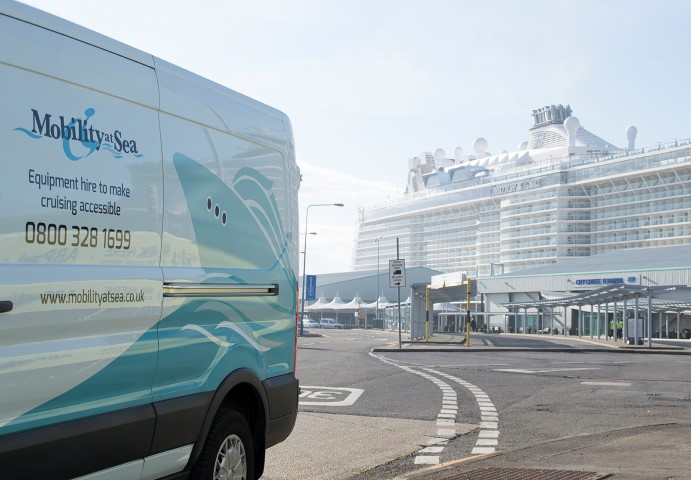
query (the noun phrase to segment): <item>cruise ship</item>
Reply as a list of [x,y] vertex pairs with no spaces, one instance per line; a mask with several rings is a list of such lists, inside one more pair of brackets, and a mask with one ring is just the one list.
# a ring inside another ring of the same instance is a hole
[[360,207],[353,259],[353,270],[359,271],[383,268],[396,256],[397,239],[406,267],[425,267],[445,272],[462,271],[473,277],[497,275],[616,250],[691,244],[691,139],[636,149],[636,126],[625,128],[627,146],[618,147],[582,127],[569,105],[550,105],[532,111],[534,125],[530,128],[527,139],[513,152],[489,153],[487,140],[480,138],[474,141],[472,154],[467,154],[459,146],[450,159],[442,149],[423,153],[409,160],[406,193],[388,200]]

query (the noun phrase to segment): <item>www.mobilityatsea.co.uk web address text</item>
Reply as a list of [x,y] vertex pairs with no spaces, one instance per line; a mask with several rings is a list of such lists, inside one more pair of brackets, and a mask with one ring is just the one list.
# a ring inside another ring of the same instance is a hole
[[101,292],[91,289],[83,290],[81,292],[59,293],[44,293],[40,294],[41,304],[94,304],[100,307],[105,304],[120,303],[140,303],[144,302],[144,291],[134,292],[113,292],[109,291]]

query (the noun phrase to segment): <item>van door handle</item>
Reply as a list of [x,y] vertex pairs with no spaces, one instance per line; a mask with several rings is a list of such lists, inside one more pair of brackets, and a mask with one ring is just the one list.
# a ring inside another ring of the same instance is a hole
[[12,301],[0,301],[0,313],[3,313],[11,311],[13,309],[13,305]]

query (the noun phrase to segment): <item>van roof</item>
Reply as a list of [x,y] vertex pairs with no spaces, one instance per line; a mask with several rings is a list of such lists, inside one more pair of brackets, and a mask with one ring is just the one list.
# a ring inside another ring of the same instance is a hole
[[78,40],[153,68],[154,64],[153,56],[126,44],[64,19],[27,5],[13,1],[1,1],[0,6],[0,14],[14,18]]
[[196,74],[136,48],[57,16],[22,3],[11,0],[1,0],[0,5],[0,14],[20,20],[88,44],[158,70],[162,69],[201,85],[210,90],[218,92],[223,91],[227,95],[231,92],[235,99],[255,109],[280,119],[286,129],[290,127],[287,117],[283,112],[252,98]]

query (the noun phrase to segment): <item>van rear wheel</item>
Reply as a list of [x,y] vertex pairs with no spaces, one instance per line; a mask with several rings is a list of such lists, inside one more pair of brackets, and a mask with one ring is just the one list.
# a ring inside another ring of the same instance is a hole
[[254,473],[255,456],[251,432],[245,418],[236,411],[229,409],[221,409],[215,418],[198,461],[192,473],[192,479],[197,480],[255,480]]

